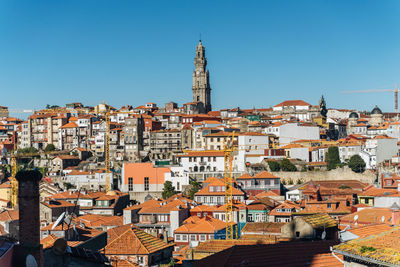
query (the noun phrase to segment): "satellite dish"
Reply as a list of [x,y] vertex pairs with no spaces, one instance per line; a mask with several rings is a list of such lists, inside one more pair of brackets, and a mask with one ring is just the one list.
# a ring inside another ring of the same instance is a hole
[[354,216],[354,221],[358,220],[359,216],[357,215]]
[[58,218],[54,224],[53,223],[52,230],[53,230],[62,222],[65,216],[66,212],[63,212]]
[[382,216],[381,220],[382,224],[385,220],[385,216]]
[[26,261],[26,267],[38,267],[38,265],[36,260],[30,253],[28,256],[27,254]]
[[322,238],[324,240],[326,237],[326,231],[324,230],[321,236],[321,240]]

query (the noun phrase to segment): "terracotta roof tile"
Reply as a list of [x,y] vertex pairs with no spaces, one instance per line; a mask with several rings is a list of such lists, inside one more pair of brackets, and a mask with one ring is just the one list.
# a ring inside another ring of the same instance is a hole
[[119,235],[109,242],[103,250],[106,255],[137,255],[135,254],[145,255],[159,251],[175,245],[172,243],[166,243],[160,239],[148,234],[141,230],[137,227],[133,225],[129,225],[129,227],[121,226],[123,229],[127,229],[123,233]]

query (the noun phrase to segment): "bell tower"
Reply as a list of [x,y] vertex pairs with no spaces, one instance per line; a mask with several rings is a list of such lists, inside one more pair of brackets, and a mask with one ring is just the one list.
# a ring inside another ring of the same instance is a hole
[[203,104],[205,113],[211,111],[211,90],[209,82],[209,72],[210,71],[206,70],[207,60],[205,56],[205,48],[202,44],[201,40],[199,40],[199,44],[196,48],[196,55],[194,59],[195,70],[193,70],[193,83],[192,87],[193,95],[193,102],[200,102]]

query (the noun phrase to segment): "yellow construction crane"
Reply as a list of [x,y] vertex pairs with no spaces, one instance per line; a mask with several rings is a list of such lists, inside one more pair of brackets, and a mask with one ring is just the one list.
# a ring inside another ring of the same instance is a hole
[[397,84],[396,84],[394,89],[373,89],[363,90],[345,91],[340,92],[343,94],[349,94],[366,93],[375,93],[390,92],[394,92],[394,112],[397,113],[399,112],[398,101],[398,89]]
[[[18,182],[15,177],[18,171],[18,161],[17,163],[18,158],[31,158],[42,155],[40,154],[42,153],[35,153],[15,154],[15,151],[11,156],[10,164],[11,166],[11,178],[10,176],[12,190],[11,188],[11,207],[14,208],[18,203]],[[53,155],[58,154],[63,152],[60,151],[52,151],[48,152],[43,152],[43,154],[49,155]]]
[[105,133],[105,148],[104,146],[105,154],[105,170],[106,168],[105,191],[106,193],[110,191],[110,171],[111,173],[110,166],[110,111],[108,108],[105,114],[105,128],[106,126]]
[[224,150],[224,171],[225,193],[225,209],[226,231],[226,240],[233,240],[235,231],[237,236],[237,228],[234,232],[233,224],[234,226],[233,209],[233,195],[232,190],[233,186],[232,167],[232,153],[236,150],[236,146],[234,144],[234,140],[235,132],[233,132],[231,140],[229,140],[225,143]]
[[11,207],[14,208],[18,203],[18,182],[15,177],[16,177],[18,165],[17,164],[17,159],[15,155],[12,155],[11,158]]

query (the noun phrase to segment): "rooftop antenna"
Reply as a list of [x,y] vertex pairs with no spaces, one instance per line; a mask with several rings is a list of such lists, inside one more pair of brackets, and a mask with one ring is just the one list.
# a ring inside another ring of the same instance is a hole
[[53,230],[61,223],[63,223],[63,220],[66,214],[66,212],[63,212],[58,218],[54,224],[53,223],[52,230]]

